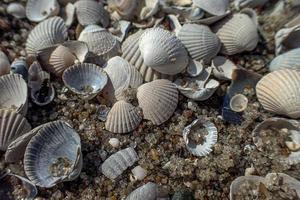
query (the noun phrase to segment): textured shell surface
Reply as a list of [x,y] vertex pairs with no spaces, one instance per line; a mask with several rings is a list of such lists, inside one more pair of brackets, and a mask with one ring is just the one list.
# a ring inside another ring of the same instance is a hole
[[271,62],[268,67],[270,71],[275,71],[281,69],[292,69],[299,70],[300,68],[300,48],[296,48],[280,55],[276,56]]
[[208,0],[210,1],[204,0],[193,0],[193,4],[198,7],[209,13],[213,15],[221,15],[225,14],[226,11],[229,7],[229,0]]
[[248,99],[245,95],[241,94],[238,94],[234,96],[230,99],[230,106],[231,110],[235,111],[236,112],[240,112],[244,111],[247,107],[248,103]]
[[38,132],[29,142],[24,155],[24,169],[27,176],[35,185],[48,188],[53,186],[60,182],[73,180],[80,174],[82,166],[81,144],[79,135],[68,124],[63,121],[55,121],[38,131]]
[[143,111],[144,119],[150,120],[153,124],[158,125],[162,124],[170,118],[173,114],[177,106],[178,102],[178,92],[176,86],[171,82],[165,79],[159,79],[142,85],[138,88],[137,95],[138,102]]
[[161,28],[152,28],[145,31],[141,36],[139,42],[139,48],[145,64],[155,70],[160,72],[164,74],[173,75],[177,74],[181,72],[185,69],[188,64],[188,56],[187,52],[184,47],[184,46],[176,36],[170,32]]
[[275,34],[275,38],[276,52],[277,55],[287,50],[298,48],[300,47],[300,24],[294,25],[296,26],[281,29]]
[[11,73],[10,72],[10,63],[8,57],[6,55],[3,51],[0,51],[0,76],[7,74]]
[[278,70],[270,73],[266,75],[257,83],[256,88],[256,94],[259,101],[262,104],[263,108],[274,113],[291,117],[292,118],[299,118],[300,116],[300,72],[295,70],[283,69],[285,70]]
[[51,16],[54,16],[58,14],[60,9],[59,5],[57,1],[58,0],[28,0],[26,6],[26,15],[29,20],[34,22],[38,22],[42,21]]
[[21,19],[26,17],[25,9],[23,5],[19,3],[10,3],[7,7],[6,12],[7,10],[7,13],[15,17],[16,18]]
[[216,56],[212,61],[211,65],[213,68],[213,75],[217,78],[223,80],[230,80],[232,79],[232,75],[234,70],[238,68],[237,67],[232,61],[225,57],[221,56]]
[[160,1],[158,0],[145,0],[145,6],[142,8],[139,16],[140,20],[145,20],[151,17],[156,14],[159,10],[160,5]]
[[108,178],[112,180],[116,179],[118,176],[122,174],[125,170],[133,165],[139,159],[137,154],[135,150],[131,147],[124,149],[119,151],[115,153],[105,160],[101,167],[102,171],[103,174]]
[[148,200],[153,200],[157,199],[164,200],[168,200],[169,198],[168,192],[161,186],[157,184],[152,182],[149,182],[145,184],[131,192],[126,198],[125,200],[135,200],[139,199]]
[[138,0],[108,0],[108,6],[112,8],[112,9],[117,11],[118,13],[122,18],[129,19],[133,17],[137,8],[138,8],[140,1]]

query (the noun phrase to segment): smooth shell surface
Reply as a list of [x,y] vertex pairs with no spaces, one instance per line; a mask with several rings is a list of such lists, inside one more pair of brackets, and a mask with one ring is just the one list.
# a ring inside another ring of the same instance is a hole
[[275,71],[281,69],[292,69],[299,70],[300,68],[300,48],[297,48],[277,56],[273,59],[268,67],[270,71]]
[[27,63],[24,57],[20,57],[20,58],[13,59],[15,60],[12,62],[10,68],[11,66],[11,72],[15,73],[13,74],[19,74],[23,76],[21,77],[27,81],[28,77],[28,68]]
[[237,66],[230,60],[225,57],[221,56],[216,56],[212,61],[211,67],[212,65],[213,69],[213,75],[217,78],[223,80],[230,80],[232,79],[232,75],[234,70],[237,69]]
[[152,182],[148,182],[148,183],[136,189],[127,196],[125,200],[136,200],[140,199],[147,200],[153,200],[157,199],[162,200],[168,200],[169,198],[167,190],[164,189],[159,185]]
[[58,3],[57,0],[28,0],[26,6],[26,15],[29,20],[34,22],[38,22],[42,21],[51,16],[54,16],[58,14],[60,8]]
[[26,17],[25,10],[24,6],[22,4],[16,3],[10,3],[7,7],[6,12],[7,10],[7,13],[19,19],[24,18]]
[[193,0],[194,5],[213,15],[221,15],[225,14],[226,11],[229,7],[229,0]]
[[0,51],[0,76],[7,74],[9,74],[10,70],[10,63],[8,58],[4,52]]
[[244,111],[247,107],[248,103],[248,99],[245,95],[241,94],[238,94],[234,96],[230,99],[230,106],[231,110],[235,111],[236,112],[240,112]]

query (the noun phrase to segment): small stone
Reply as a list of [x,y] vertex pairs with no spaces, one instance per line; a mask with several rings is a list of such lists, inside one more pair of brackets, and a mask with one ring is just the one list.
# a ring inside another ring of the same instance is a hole
[[248,167],[250,168],[246,168],[245,171],[245,176],[248,176],[256,174],[255,173],[255,168],[253,167]]
[[120,142],[118,138],[110,138],[109,143],[113,148],[118,148],[120,144]]
[[144,169],[140,166],[136,166],[136,167],[131,170],[131,171],[133,174],[135,179],[138,180],[143,180],[147,175],[147,170]]

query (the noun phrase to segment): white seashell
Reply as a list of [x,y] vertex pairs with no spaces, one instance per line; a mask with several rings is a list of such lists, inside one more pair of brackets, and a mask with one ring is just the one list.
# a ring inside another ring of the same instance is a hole
[[7,74],[11,73],[10,72],[10,63],[8,58],[4,52],[0,51],[0,76]]
[[275,71],[281,69],[292,69],[296,70],[300,69],[300,48],[296,48],[296,49],[291,50],[278,56],[273,59],[268,67],[270,71]]
[[169,198],[169,196],[167,190],[166,190],[159,185],[151,182],[148,182],[148,183],[136,189],[127,196],[125,200],[135,200],[139,199],[148,200],[152,200],[156,199],[163,200],[168,200]]
[[118,148],[120,144],[120,142],[118,138],[110,138],[109,140],[109,144],[114,148]]
[[225,14],[225,13],[229,7],[229,0],[208,0],[210,1],[204,0],[193,0],[193,4],[198,7],[202,9],[208,13],[213,15],[217,15],[217,16]]
[[107,159],[104,162],[101,167],[102,171],[103,174],[108,178],[112,180],[116,179],[116,178],[120,175],[129,167],[130,167],[139,159],[137,154],[135,150],[131,147],[124,149],[119,151],[112,155]]
[[287,50],[298,48],[300,47],[300,38],[299,40],[300,34],[300,26],[299,24],[294,26],[293,27],[280,29],[276,34],[275,37],[276,53],[277,55]]
[[133,106],[133,105],[122,100],[116,102],[108,114],[107,119],[105,125],[106,130],[107,130],[114,133],[127,133],[132,131],[137,128],[140,123],[142,120],[142,110],[138,107]]
[[131,171],[133,175],[136,180],[143,180],[147,175],[147,170],[143,169],[142,167],[138,165],[139,166],[137,166],[131,170]]
[[125,19],[129,19],[133,18],[133,17],[136,13],[138,6],[139,8],[140,1],[138,0],[108,0],[108,5],[112,10],[116,10],[117,12],[121,17]]
[[198,62],[198,61],[190,59],[189,63],[187,67],[187,71],[188,75],[192,76],[190,77],[195,77],[199,75],[203,72],[204,68],[204,64],[203,61]]
[[153,124],[158,125],[162,124],[170,118],[173,114],[177,106],[178,102],[178,92],[174,84],[169,81],[164,79],[159,79],[161,80],[156,80],[149,83],[145,83],[138,88],[137,95],[138,102],[143,111],[144,119],[150,120]]
[[267,0],[234,0],[234,5],[238,10],[242,8],[248,7],[249,8],[253,8],[260,7],[264,5],[269,1]]
[[270,73],[266,75],[257,83],[256,87],[256,91],[257,97],[259,101],[265,109],[274,113],[288,116],[292,118],[299,118],[300,116],[300,72],[295,70],[283,69],[285,70],[278,70]]
[[178,33],[178,37],[184,45],[192,58],[196,60],[202,60],[206,63],[210,62],[211,59],[217,55],[221,47],[221,45],[220,41],[216,35],[212,32],[208,26],[195,24],[184,24],[182,28]]
[[213,74],[214,76],[219,79],[224,80],[230,80],[232,79],[232,75],[234,70],[237,69],[237,66],[230,60],[225,57],[221,56],[217,56],[212,60]]
[[13,16],[18,19],[21,19],[26,17],[25,9],[23,5],[19,3],[10,3],[7,7],[6,9],[7,13]]
[[79,134],[66,123],[62,121],[55,121],[39,130],[37,134],[30,140],[26,149],[24,157],[24,169],[27,176],[35,185],[48,188],[53,186],[60,182],[74,180],[80,174],[82,166],[82,159],[80,139]]
[[15,74],[19,74],[23,76],[21,77],[27,81],[28,75],[28,68],[27,63],[24,57],[22,57],[18,58],[14,59],[14,60],[11,64],[11,73]]
[[59,5],[57,1],[58,0],[28,0],[26,6],[26,15],[29,20],[34,22],[38,22],[42,21],[51,16],[54,16],[58,14],[60,9]]
[[140,13],[140,17],[139,15],[140,20],[145,20],[151,17],[156,14],[159,10],[160,2],[159,0],[145,0],[145,5],[142,9]]
[[247,107],[248,103],[248,99],[245,95],[241,94],[238,94],[234,96],[230,99],[230,106],[231,110],[235,111],[236,112],[240,112],[244,111]]

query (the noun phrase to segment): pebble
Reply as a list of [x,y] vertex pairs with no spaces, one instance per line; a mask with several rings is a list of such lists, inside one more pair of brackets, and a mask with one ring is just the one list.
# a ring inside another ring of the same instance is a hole
[[147,175],[147,170],[146,170],[140,166],[139,165],[137,166],[130,171],[132,172],[135,179],[138,180],[143,180]]

